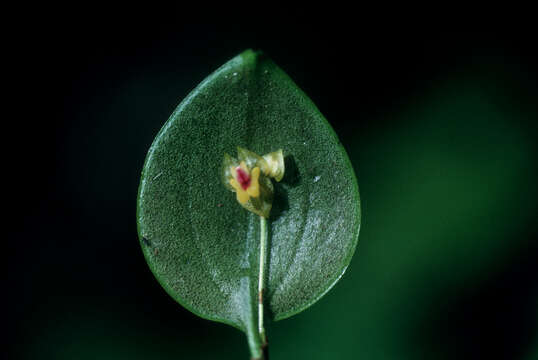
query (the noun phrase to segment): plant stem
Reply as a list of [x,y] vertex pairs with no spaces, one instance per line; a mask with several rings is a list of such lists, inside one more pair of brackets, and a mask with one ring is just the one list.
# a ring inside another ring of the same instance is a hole
[[263,297],[264,287],[265,272],[267,240],[267,221],[264,217],[260,216],[260,246],[259,269],[258,296],[258,329],[262,343],[262,348],[266,348],[267,343],[263,321],[264,317]]
[[256,324],[251,324],[255,328],[249,327],[247,330],[247,336],[249,340],[249,345],[251,353],[251,360],[269,360],[267,342],[263,321],[264,323],[264,315],[263,296],[265,285],[265,268],[267,261],[267,240],[268,236],[267,221],[264,217],[260,216],[260,243],[258,289],[258,313],[257,330],[255,327]]

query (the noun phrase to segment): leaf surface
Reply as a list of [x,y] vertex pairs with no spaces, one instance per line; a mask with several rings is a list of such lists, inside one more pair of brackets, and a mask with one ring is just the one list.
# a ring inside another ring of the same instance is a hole
[[360,208],[357,182],[348,158],[333,130],[312,102],[283,71],[263,54],[247,50],[222,66],[202,82],[177,108],[156,137],[148,153],[142,174],[137,207],[138,233],[145,258],[159,282],[176,301],[201,317],[230,324],[246,332],[251,343],[260,341],[256,338],[260,225],[257,216],[243,209],[235,200],[235,195],[221,183],[219,174],[224,152],[235,154],[237,145],[262,155],[283,148],[286,168],[283,180],[275,184],[275,197],[268,224],[269,231],[266,288],[264,300],[268,318],[278,320],[291,316],[309,307],[329,290],[342,275],[349,263],[356,246],[360,223]]

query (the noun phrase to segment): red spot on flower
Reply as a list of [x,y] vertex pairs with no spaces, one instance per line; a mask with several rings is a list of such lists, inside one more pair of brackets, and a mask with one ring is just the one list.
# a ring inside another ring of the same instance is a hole
[[251,179],[248,173],[244,171],[241,167],[236,167],[237,176],[237,180],[241,187],[245,190],[249,187],[251,180]]

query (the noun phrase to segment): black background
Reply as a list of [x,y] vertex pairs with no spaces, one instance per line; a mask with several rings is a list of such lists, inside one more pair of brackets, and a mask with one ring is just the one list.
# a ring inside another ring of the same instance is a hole
[[[535,43],[520,34],[404,32],[399,29],[380,31],[348,25],[328,29],[315,25],[285,26],[279,23],[231,25],[182,23],[178,14],[161,15],[140,9],[130,14],[114,11],[106,15],[76,10],[69,16],[37,16],[24,22],[21,38],[12,40],[8,72],[15,77],[12,93],[16,110],[7,121],[15,124],[15,130],[3,134],[7,137],[5,162],[10,215],[6,228],[8,349],[15,357],[30,358],[28,347],[35,347],[35,338],[55,322],[81,311],[87,319],[104,314],[112,314],[126,324],[135,324],[154,332],[199,338],[214,335],[211,325],[181,308],[167,297],[149,272],[137,243],[135,208],[139,176],[147,150],[158,130],[182,98],[213,70],[246,48],[262,49],[281,66],[310,97],[328,119],[345,145],[351,146],[369,133],[391,128],[394,124],[387,115],[444,76],[466,72],[487,73],[489,64],[503,64],[517,68],[521,73],[512,97],[526,108],[535,108],[538,93]],[[536,324],[531,320],[514,324],[508,315],[502,324],[520,329],[514,336],[509,330],[499,338],[496,330],[486,328],[491,310],[483,300],[495,295],[481,293],[462,300],[460,318],[473,317],[472,323],[463,331],[462,338],[476,334],[504,343],[502,350],[478,348],[474,342],[459,341],[462,357],[519,358],[536,335]],[[533,244],[521,258],[521,263],[500,278],[524,300],[536,287],[528,288],[528,283],[535,283],[537,247]],[[457,320],[444,318],[443,330],[448,334],[458,329]],[[535,228],[525,232],[525,238],[534,239]],[[64,331],[84,331],[75,327]]]

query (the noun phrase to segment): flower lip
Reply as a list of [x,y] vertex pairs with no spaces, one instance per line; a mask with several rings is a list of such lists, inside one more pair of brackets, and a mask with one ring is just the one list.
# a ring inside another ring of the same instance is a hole
[[237,180],[243,190],[245,190],[249,187],[251,182],[251,178],[247,172],[243,170],[240,166],[239,166],[235,168],[237,175]]

